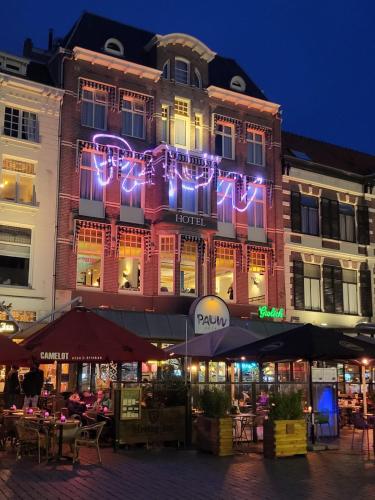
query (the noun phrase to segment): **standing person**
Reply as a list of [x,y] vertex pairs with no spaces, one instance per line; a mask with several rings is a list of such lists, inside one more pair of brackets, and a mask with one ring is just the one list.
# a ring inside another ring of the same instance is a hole
[[6,377],[4,391],[6,408],[9,408],[15,404],[16,400],[16,395],[20,394],[20,384],[18,372],[18,366],[12,365]]
[[28,373],[25,374],[23,384],[23,390],[25,394],[24,404],[24,408],[37,406],[39,396],[40,396],[44,381],[44,376],[43,371],[39,369],[39,363],[35,362]]

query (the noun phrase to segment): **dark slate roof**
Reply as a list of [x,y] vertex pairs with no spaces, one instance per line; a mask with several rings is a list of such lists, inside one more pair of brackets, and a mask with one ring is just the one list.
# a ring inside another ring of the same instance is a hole
[[[295,157],[297,161],[304,161],[306,165],[311,162],[336,169],[346,174],[351,175],[351,174],[363,176],[370,175],[375,175],[375,156],[347,148],[288,132],[283,132],[282,139],[283,154]],[[301,156],[305,156],[310,159],[303,160]],[[303,155],[298,154],[303,152]]]
[[54,86],[53,80],[52,79],[48,68],[46,64],[42,64],[32,61],[30,61],[27,67],[27,78],[33,81],[43,84]]
[[[145,48],[155,35],[154,33],[99,16],[92,13],[84,12],[67,35],[61,40],[61,45],[68,49],[73,49],[76,45],[97,52],[104,52],[104,43],[110,38],[116,38],[124,45],[124,59],[136,63],[152,67],[156,67],[155,50],[146,51]],[[226,58],[220,56],[216,56],[209,64],[209,76],[210,84],[226,89],[230,89],[230,82],[232,78],[237,75],[241,76],[246,82],[246,90],[245,94],[261,99],[266,99],[264,95],[261,91],[237,63],[235,60]]]

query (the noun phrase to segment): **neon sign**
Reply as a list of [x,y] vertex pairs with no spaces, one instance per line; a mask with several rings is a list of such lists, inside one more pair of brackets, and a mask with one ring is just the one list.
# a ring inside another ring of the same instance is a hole
[[19,329],[16,323],[12,321],[8,320],[2,320],[4,321],[0,321],[0,334],[4,333],[13,334],[11,333],[16,333]]
[[284,308],[278,308],[272,307],[271,309],[266,306],[259,306],[258,309],[258,315],[260,319],[267,318],[283,318],[284,316]]

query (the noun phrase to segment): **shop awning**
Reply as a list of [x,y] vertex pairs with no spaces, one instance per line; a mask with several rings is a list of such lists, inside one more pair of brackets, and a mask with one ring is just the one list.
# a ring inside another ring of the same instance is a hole
[[20,365],[28,365],[31,361],[31,356],[30,352],[3,335],[0,335],[0,364],[11,365],[11,364]]
[[51,362],[56,361],[65,362],[81,362],[104,363],[111,361],[117,362],[146,361],[150,359],[159,360],[168,358],[165,352],[133,333],[128,329],[120,326],[89,309],[82,307],[76,307],[50,323],[27,339],[23,344],[40,362]]

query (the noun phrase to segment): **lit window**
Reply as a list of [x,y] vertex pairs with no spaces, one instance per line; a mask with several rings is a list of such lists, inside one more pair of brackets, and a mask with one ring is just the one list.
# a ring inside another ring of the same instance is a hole
[[193,85],[198,88],[201,89],[202,87],[202,81],[200,73],[198,69],[196,68],[194,69],[193,78]]
[[175,253],[174,236],[161,236],[160,239],[159,262],[159,284],[161,293],[174,293],[174,265]]
[[175,136],[174,145],[177,147],[189,148],[190,116],[190,102],[179,98],[175,98],[174,111],[174,120]]
[[168,60],[164,63],[163,67],[162,74],[163,79],[169,80],[170,78],[170,61]]
[[355,241],[355,223],[354,206],[347,204],[339,203],[339,212],[340,234],[340,239],[344,241],[353,242]]
[[265,275],[266,271],[266,255],[264,252],[260,252],[252,251],[250,254],[250,261],[248,277],[249,293],[249,303],[265,303],[266,291],[266,279]]
[[357,272],[354,270],[349,270],[343,269],[342,273],[343,283],[343,296],[344,314],[351,314],[355,315],[358,314],[358,304],[357,281]]
[[125,233],[121,235],[119,249],[119,287],[124,290],[129,291],[141,291],[142,267],[142,257],[143,253],[142,248],[142,236],[134,234]]
[[188,85],[189,83],[189,78],[190,64],[189,62],[185,60],[180,58],[176,58],[175,61],[175,81],[178,83]]
[[101,270],[103,246],[103,231],[101,230],[86,228],[82,228],[79,233],[77,247],[77,269],[76,280],[77,286],[94,287],[101,287]]
[[30,261],[31,239],[31,229],[0,225],[0,285],[18,286],[29,287],[29,269]]
[[170,140],[169,116],[169,106],[167,105],[162,105],[162,127],[161,138],[162,142],[169,144]]
[[197,242],[184,241],[182,247],[180,263],[180,290],[181,294],[197,295],[197,257],[198,253],[197,248]]
[[18,109],[15,108],[5,107],[4,124],[3,134],[8,136],[20,139],[36,142],[39,140],[38,133],[38,119],[36,114]]
[[121,42],[115,38],[111,38],[106,41],[104,48],[105,51],[110,54],[123,56],[124,52],[124,48]]
[[194,146],[195,150],[200,151],[202,151],[202,115],[200,114],[195,114],[195,118],[194,122],[195,128],[195,138],[194,136],[195,141]]
[[121,188],[121,205],[140,208],[142,204],[142,196],[144,177],[142,177],[143,169],[142,165],[138,163],[130,163],[126,169],[122,171]]
[[95,201],[103,201],[103,186],[101,182],[105,180],[106,165],[105,156],[99,153],[88,151],[83,151],[81,156],[80,175],[80,198],[83,199]]
[[304,264],[303,268],[304,270],[304,306],[305,310],[320,311],[321,309],[321,295],[320,291],[321,287],[320,284],[321,276],[320,265]]
[[136,100],[123,99],[122,104],[122,133],[127,136],[129,136],[140,139],[145,139],[145,128],[146,116],[145,103],[144,101]]
[[265,150],[264,145],[264,135],[265,134],[253,131],[248,131],[246,136],[247,144],[247,163],[253,164],[261,166],[264,166],[264,154]]
[[217,216],[219,222],[228,223],[233,223],[233,207],[232,198],[234,195],[234,181],[226,179],[218,178],[217,181]]
[[215,154],[227,159],[234,159],[234,126],[218,123],[217,127],[215,139]]
[[256,252],[254,251],[250,253],[250,271],[252,272],[261,273],[265,273],[266,269],[266,256],[264,252]]
[[186,166],[184,178],[181,183],[182,191],[182,209],[184,212],[197,213],[198,191],[196,188],[196,169],[191,166]]
[[18,203],[32,204],[36,204],[35,196],[34,179],[35,177],[34,164],[29,162],[8,158],[4,158],[2,168],[0,172],[0,199],[11,201]]
[[87,88],[83,90],[82,95],[81,118],[81,125],[101,130],[106,130],[107,126],[107,116],[108,96],[107,92]]
[[215,293],[224,300],[229,301],[234,300],[234,293],[235,287],[234,283],[235,263],[235,249],[228,247],[218,247],[216,250],[215,282]]
[[247,210],[248,216],[248,226],[256,228],[264,228],[264,189],[261,187],[254,187],[249,190],[248,196],[253,198],[249,205]]

